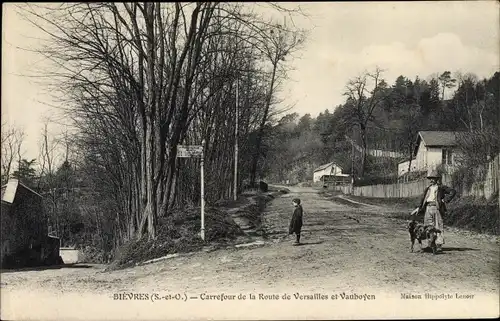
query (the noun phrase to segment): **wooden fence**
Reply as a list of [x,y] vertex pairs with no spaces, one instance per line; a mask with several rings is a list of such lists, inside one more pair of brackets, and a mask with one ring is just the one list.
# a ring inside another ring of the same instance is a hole
[[[350,195],[370,197],[381,198],[404,198],[420,196],[428,185],[428,179],[421,179],[419,180],[403,183],[380,185],[362,186],[354,187],[351,185],[336,186],[334,189]],[[456,191],[462,196],[471,196],[488,199],[494,195],[499,193],[500,177],[499,179],[500,157],[498,156],[488,164],[485,178],[474,182],[470,188],[463,188],[462,190]],[[452,187],[451,175],[444,174],[442,178],[443,184]]]
[[500,180],[499,176],[500,168],[500,158],[498,154],[495,159],[488,164],[486,175],[484,180],[479,181],[475,181],[470,189],[461,191],[463,196],[470,196],[483,197],[487,199],[495,195],[498,195],[499,191]]

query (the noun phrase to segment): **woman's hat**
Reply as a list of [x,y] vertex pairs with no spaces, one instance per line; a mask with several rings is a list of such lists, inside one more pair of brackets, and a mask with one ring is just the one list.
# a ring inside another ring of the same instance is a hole
[[437,178],[441,178],[441,175],[435,170],[431,170],[430,172],[429,170],[427,177],[428,179]]

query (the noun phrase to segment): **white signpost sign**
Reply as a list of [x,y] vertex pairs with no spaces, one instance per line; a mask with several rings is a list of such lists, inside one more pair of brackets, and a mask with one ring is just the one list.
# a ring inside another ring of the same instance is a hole
[[203,147],[205,144],[205,140],[203,140],[201,145],[178,145],[177,150],[177,157],[183,158],[187,158],[198,157],[201,159],[201,169],[200,167],[201,173],[201,226],[200,235],[203,241],[205,238],[204,214],[204,154]]
[[178,148],[177,157],[185,158],[196,157],[201,157],[203,153],[203,146],[195,145],[179,145]]

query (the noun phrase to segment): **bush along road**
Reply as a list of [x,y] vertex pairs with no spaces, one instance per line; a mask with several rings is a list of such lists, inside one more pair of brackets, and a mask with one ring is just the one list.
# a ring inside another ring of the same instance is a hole
[[[277,197],[268,204],[262,216],[257,234],[263,245],[256,247],[229,247],[183,255],[158,262],[111,271],[105,271],[105,266],[97,265],[93,266],[2,273],[2,318],[12,316],[50,318],[55,314],[69,318],[75,317],[71,308],[94,303],[94,310],[85,311],[85,318],[133,318],[138,314],[144,319],[156,317],[169,318],[211,317],[216,318],[321,318],[372,317],[383,311],[383,300],[391,300],[391,314],[400,317],[464,317],[474,309],[484,312],[483,316],[495,316],[498,311],[499,269],[499,245],[497,237],[486,237],[453,229],[446,229],[443,253],[436,255],[417,251],[411,253],[406,221],[394,215],[395,209],[381,204],[364,204],[360,201],[350,202],[348,198],[325,197],[311,187],[289,187],[290,192]],[[300,246],[293,246],[294,237],[287,235],[288,224],[293,211],[292,198],[301,198],[304,210],[304,226]],[[173,293],[172,300],[150,307],[138,297],[123,303],[128,296],[142,292],[144,300],[150,302],[155,293]],[[30,310],[24,308],[27,301],[36,299]]]

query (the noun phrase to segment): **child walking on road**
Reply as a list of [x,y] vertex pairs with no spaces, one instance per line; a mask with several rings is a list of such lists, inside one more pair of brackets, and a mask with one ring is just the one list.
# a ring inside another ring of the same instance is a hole
[[303,210],[302,208],[300,199],[297,198],[292,200],[295,207],[292,218],[291,219],[289,227],[289,235],[293,234],[294,232],[296,235],[296,241],[293,245],[299,245],[300,243],[300,235],[303,222],[302,218],[303,214]]

